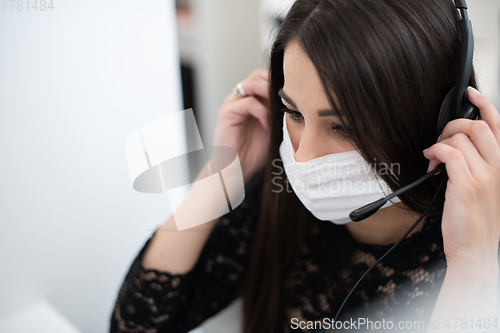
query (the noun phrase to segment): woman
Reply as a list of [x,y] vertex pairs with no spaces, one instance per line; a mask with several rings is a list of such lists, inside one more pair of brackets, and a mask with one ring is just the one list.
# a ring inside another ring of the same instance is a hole
[[[243,332],[288,332],[297,329],[305,332],[328,327],[346,296],[363,273],[405,233],[429,204],[444,176],[440,174],[400,196],[370,217],[360,222],[347,222],[341,196],[322,211],[291,176],[286,164],[312,163],[326,157],[360,156],[372,169],[383,189],[395,190],[410,183],[443,162],[449,178],[424,220],[378,265],[364,279],[348,299],[338,319],[362,318],[381,321],[421,320],[432,329],[443,329],[447,318],[481,315],[483,327],[494,325],[500,230],[500,117],[490,101],[470,87],[468,99],[480,109],[482,120],[457,119],[448,123],[439,139],[436,126],[441,103],[457,77],[460,49],[458,14],[451,0],[424,0],[417,2],[402,0],[299,0],[292,7],[281,26],[272,50],[269,71],[257,70],[241,83],[245,96],[228,95],[219,111],[214,144],[232,147],[238,151],[245,181],[246,199],[240,206],[220,218],[182,232],[155,232],[137,256],[122,286],[111,320],[111,332],[186,332],[221,310],[239,295],[243,298]],[[373,165],[399,166],[383,173]],[[176,229],[172,216],[164,225],[164,229]],[[469,84],[475,88],[475,79],[472,73]],[[466,322],[466,331],[472,331],[471,322]],[[324,327],[310,325],[322,321]]]

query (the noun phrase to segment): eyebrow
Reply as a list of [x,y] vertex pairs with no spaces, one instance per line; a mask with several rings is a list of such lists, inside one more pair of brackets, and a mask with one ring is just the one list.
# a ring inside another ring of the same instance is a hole
[[[287,96],[281,87],[278,92],[279,97],[283,98],[286,102],[296,109],[298,109],[294,102],[292,100],[288,95]],[[320,110],[317,112],[319,117],[333,116],[337,116],[337,114],[332,111],[334,110],[329,109],[327,110]]]

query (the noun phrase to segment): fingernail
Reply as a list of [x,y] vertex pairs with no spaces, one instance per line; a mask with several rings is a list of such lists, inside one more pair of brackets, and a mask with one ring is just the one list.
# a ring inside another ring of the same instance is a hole
[[425,149],[423,151],[424,155],[425,153],[429,148]]
[[476,95],[481,95],[481,93],[476,89],[470,86],[466,89],[469,91],[473,94]]
[[436,142],[439,142],[441,137],[441,136],[440,134]]

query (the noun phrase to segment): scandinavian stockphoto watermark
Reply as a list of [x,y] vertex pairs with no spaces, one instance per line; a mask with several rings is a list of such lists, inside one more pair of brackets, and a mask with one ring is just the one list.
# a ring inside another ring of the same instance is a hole
[[[320,164],[312,163],[299,164],[291,163],[284,165],[281,159],[276,159],[271,162],[273,167],[272,176],[273,192],[278,193],[285,191],[291,193],[292,191],[299,192],[307,191],[311,193],[316,192],[328,192],[332,197],[337,193],[344,193],[347,191],[360,193],[373,192],[378,190],[380,186],[381,176],[390,175],[396,178],[400,173],[400,163],[394,163],[388,164],[383,162],[377,163],[368,163],[364,161],[357,161],[348,163],[335,161]],[[290,185],[290,178],[294,179],[294,185],[293,190]]]
[[222,216],[240,205],[245,197],[243,176],[239,158],[235,149],[224,146],[213,146],[205,147],[202,142],[192,108],[183,111],[171,113],[142,126],[130,134],[125,141],[125,150],[130,179],[133,189],[143,193],[166,193],[169,202],[172,210],[177,231],[193,228]]
[[425,324],[424,321],[398,321],[396,322],[383,319],[374,321],[367,318],[351,318],[348,320],[341,321],[330,318],[324,318],[321,320],[312,321],[300,320],[297,318],[292,318],[290,327],[293,329],[302,329],[317,330],[322,329],[341,330],[421,330],[425,328]]

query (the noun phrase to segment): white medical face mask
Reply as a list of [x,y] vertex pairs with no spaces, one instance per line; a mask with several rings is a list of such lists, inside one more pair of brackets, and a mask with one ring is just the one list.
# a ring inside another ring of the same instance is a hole
[[[286,126],[286,112],[283,121],[283,140],[279,148],[280,154],[286,174],[292,188],[297,196],[304,205],[314,216],[320,220],[330,221],[336,224],[345,224],[351,221],[349,217],[350,212],[392,193],[387,184],[373,172],[369,165],[362,157],[358,151],[349,151],[341,153],[330,154],[304,162],[296,162],[294,158],[295,153]],[[399,198],[395,197],[386,203],[382,208],[388,207],[393,204],[399,202]]]

